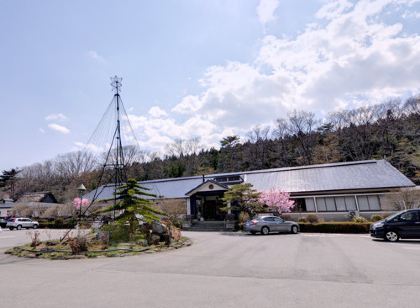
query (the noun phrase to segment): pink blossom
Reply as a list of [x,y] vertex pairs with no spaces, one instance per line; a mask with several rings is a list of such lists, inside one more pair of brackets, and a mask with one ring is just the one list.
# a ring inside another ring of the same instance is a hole
[[282,191],[277,189],[272,189],[268,191],[266,191],[261,193],[259,200],[262,203],[266,205],[270,208],[272,209],[276,209],[279,213],[287,212],[291,212],[291,211],[295,205],[294,201],[290,199],[290,194],[287,192]]
[[78,198],[74,198],[73,202],[72,202],[74,207],[77,209],[80,209],[80,204],[82,207],[90,205],[89,204],[89,200],[84,198],[81,198],[83,199],[76,197]]

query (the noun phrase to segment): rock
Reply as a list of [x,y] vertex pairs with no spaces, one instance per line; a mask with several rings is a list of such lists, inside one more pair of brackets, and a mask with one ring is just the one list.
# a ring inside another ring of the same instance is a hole
[[180,229],[176,228],[177,227],[172,227],[171,230],[171,236],[175,241],[179,241],[181,238],[181,233]]
[[151,237],[151,243],[154,245],[158,245],[160,241],[161,236],[157,234],[152,234]]

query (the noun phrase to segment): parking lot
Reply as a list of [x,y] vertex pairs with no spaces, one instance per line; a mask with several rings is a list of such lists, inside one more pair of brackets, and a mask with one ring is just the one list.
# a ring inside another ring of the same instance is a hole
[[[63,261],[53,261],[17,258],[0,254],[0,286],[1,306],[8,307],[175,307],[373,307],[420,307],[420,241],[407,241],[394,244],[371,240],[368,235],[315,234],[252,236],[236,233],[184,232],[194,242],[193,246],[174,251],[130,257]],[[19,244],[26,241],[26,231],[0,232],[0,251],[11,244]]]

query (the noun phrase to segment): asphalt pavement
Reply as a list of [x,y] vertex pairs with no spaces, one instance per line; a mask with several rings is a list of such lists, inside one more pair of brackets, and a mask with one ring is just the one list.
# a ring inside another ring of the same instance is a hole
[[[408,241],[392,243],[370,239],[368,235],[318,234],[252,236],[239,233],[183,232],[194,241],[192,246],[173,251],[120,258],[104,258],[80,260],[55,261],[18,258],[2,254],[6,247],[28,241],[25,231],[5,231],[0,233],[0,307],[209,307],[410,307],[420,307],[420,241]],[[56,237],[62,232],[54,230]]]

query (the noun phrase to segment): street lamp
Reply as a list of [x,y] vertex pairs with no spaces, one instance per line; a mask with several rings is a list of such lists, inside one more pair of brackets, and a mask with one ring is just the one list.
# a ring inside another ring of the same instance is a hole
[[81,220],[82,214],[82,207],[83,195],[86,190],[86,187],[82,184],[77,188],[79,195],[79,221]]

